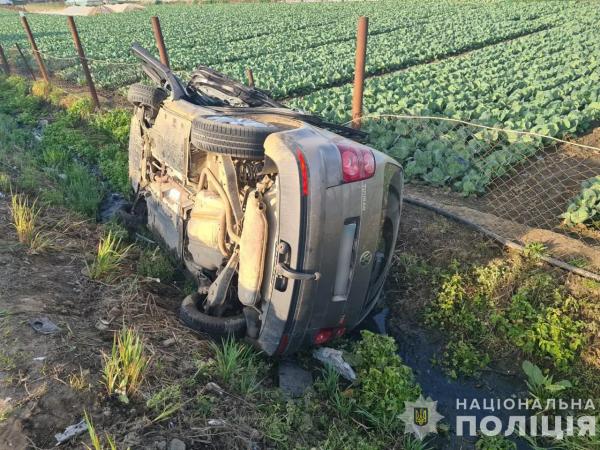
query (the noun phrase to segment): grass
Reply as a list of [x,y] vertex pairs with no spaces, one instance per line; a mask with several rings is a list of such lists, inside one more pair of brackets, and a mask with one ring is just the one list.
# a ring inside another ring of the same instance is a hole
[[65,175],[61,180],[59,184],[65,200],[65,204],[76,211],[88,216],[95,218],[98,211],[99,205],[104,195],[104,191],[100,183],[94,178],[90,176],[89,169],[78,163],[73,163],[67,169]]
[[138,273],[143,276],[158,279],[164,283],[169,283],[173,281],[175,274],[175,265],[169,256],[157,246],[155,249],[144,249],[138,261]]
[[182,396],[182,387],[178,384],[172,384],[161,389],[149,398],[146,403],[146,407],[153,411],[156,416],[153,420],[153,422],[159,422],[168,418],[179,411],[183,407]]
[[11,180],[10,176],[6,173],[4,172],[0,172],[0,192],[10,192],[11,190]]
[[91,443],[91,447],[84,443],[86,450],[117,450],[117,446],[113,437],[105,433],[105,437],[106,445],[102,442],[96,431],[95,426],[90,416],[84,410],[84,419],[87,426],[88,434],[90,438]]
[[38,219],[41,209],[37,207],[37,199],[32,202],[25,196],[21,194],[12,195],[10,208],[13,225],[17,234],[19,242],[27,246],[34,253],[41,251],[48,246],[48,240],[39,229],[38,224]]
[[97,252],[94,261],[88,267],[88,273],[91,279],[97,280],[102,279],[113,280],[117,277],[116,273],[125,257],[132,246],[123,246],[120,238],[116,238],[110,230],[100,241],[97,248]]
[[13,409],[11,405],[10,404],[10,399],[0,399],[0,423],[4,422],[10,415]]
[[483,436],[476,442],[475,447],[476,450],[516,450],[517,448],[515,443],[502,436]]
[[228,338],[220,344],[210,343],[214,354],[214,374],[227,385],[232,387],[237,391],[245,395],[252,395],[258,388],[260,383],[259,374],[264,368],[260,361],[257,353],[250,347],[232,338]]
[[70,387],[74,390],[78,391],[82,391],[86,390],[90,388],[90,384],[88,380],[86,372],[80,367],[78,373],[70,373],[67,378]]
[[144,380],[145,372],[149,364],[149,358],[145,356],[144,344],[136,331],[131,328],[123,328],[120,333],[115,333],[112,350],[110,355],[103,354],[103,381],[109,395],[118,395],[120,400],[125,403],[129,403],[129,397],[137,393]]

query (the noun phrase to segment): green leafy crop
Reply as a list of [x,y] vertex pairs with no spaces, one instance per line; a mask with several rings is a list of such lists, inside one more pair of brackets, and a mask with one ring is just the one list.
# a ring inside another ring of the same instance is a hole
[[581,185],[581,191],[570,203],[566,211],[559,217],[563,218],[566,225],[574,225],[585,224],[600,229],[600,175],[584,181]]

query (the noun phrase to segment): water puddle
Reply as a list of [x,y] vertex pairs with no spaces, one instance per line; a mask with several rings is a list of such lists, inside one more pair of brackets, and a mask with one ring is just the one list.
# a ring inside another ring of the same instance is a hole
[[[398,345],[400,355],[404,363],[412,368],[417,381],[421,385],[424,398],[430,397],[437,402],[437,412],[444,416],[443,423],[451,427],[448,433],[438,435],[429,441],[431,447],[438,449],[453,450],[475,449],[476,437],[460,437],[456,435],[456,417],[460,415],[475,416],[477,424],[484,416],[493,415],[500,419],[505,430],[511,412],[503,409],[492,411],[480,409],[474,410],[457,409],[457,400],[466,401],[468,406],[475,398],[481,406],[484,399],[488,402],[492,399],[525,398],[527,394],[526,386],[520,378],[489,370],[484,371],[478,378],[460,378],[455,380],[447,376],[439,365],[431,363],[443,351],[443,339],[436,339],[434,332],[413,323],[395,323],[390,327],[385,327],[390,310],[386,308],[369,316],[360,328],[383,334],[387,333],[394,337]],[[526,450],[530,448],[524,441],[516,442],[519,450]],[[465,425],[464,432],[468,434],[468,425]]]

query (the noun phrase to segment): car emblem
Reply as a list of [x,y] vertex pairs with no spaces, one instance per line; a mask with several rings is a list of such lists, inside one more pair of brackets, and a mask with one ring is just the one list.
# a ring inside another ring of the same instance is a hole
[[363,266],[367,266],[372,260],[372,253],[369,251],[365,251],[360,257],[360,265]]

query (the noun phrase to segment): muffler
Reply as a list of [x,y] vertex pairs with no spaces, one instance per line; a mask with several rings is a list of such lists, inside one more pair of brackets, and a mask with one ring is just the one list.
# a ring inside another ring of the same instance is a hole
[[256,190],[250,193],[247,201],[239,247],[238,297],[241,303],[247,306],[255,305],[259,299],[260,295],[260,288],[262,281],[264,270],[264,264],[267,242],[268,225],[264,203],[261,194]]

